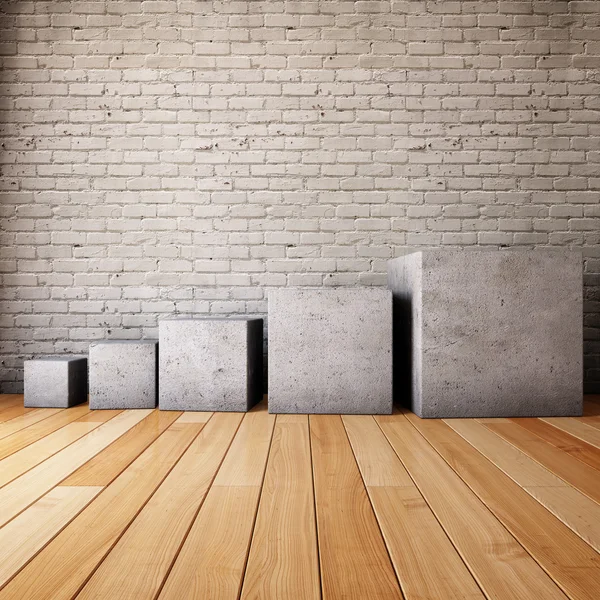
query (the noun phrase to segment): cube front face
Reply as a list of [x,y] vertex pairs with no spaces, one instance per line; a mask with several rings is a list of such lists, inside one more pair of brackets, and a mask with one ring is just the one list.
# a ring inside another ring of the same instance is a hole
[[271,291],[269,295],[269,411],[277,413],[390,414],[392,410],[392,313],[391,292],[380,288],[336,288],[332,289],[283,289]]
[[89,375],[90,387],[90,409],[138,409],[155,408],[157,404],[157,341],[118,341],[111,341],[92,343],[89,350],[90,371]]
[[[391,261],[390,284],[396,298],[409,298],[412,335],[411,371],[412,387],[412,408],[419,416],[434,418],[469,417],[566,416],[582,414],[582,269],[581,254],[567,251],[512,250],[496,251],[432,250]],[[405,354],[397,358],[403,362],[408,359]]]
[[262,398],[262,319],[165,319],[159,323],[160,356],[159,361],[159,405],[162,410],[232,411],[246,411]]
[[53,358],[27,360],[24,364],[24,403],[25,407],[48,408],[67,408],[87,401],[88,388],[87,371],[87,358],[71,358],[51,357]]

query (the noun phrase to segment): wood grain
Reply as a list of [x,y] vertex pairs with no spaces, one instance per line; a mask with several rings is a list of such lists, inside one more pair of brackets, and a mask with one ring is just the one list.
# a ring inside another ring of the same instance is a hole
[[593,468],[555,447],[547,443],[513,422],[504,424],[487,424],[486,426],[492,431],[535,460],[550,471],[597,502],[600,502],[600,474]]
[[600,505],[569,485],[564,481],[481,424],[471,420],[453,419],[446,422],[473,446],[560,519],[576,533],[596,549],[600,551]]
[[0,593],[0,600],[71,600],[98,566],[198,434],[204,424],[179,424],[175,423],[161,436],[30,562]]
[[103,597],[136,600],[143,598],[154,598],[159,591],[201,505],[242,418],[240,413],[220,413],[213,416],[127,530],[79,594],[78,600]]
[[59,430],[66,425],[77,420],[89,412],[89,408],[87,404],[62,411],[22,430],[4,439],[0,440],[0,460],[1,460],[54,432]]
[[481,587],[488,597],[501,599],[516,598],[566,598],[557,586],[466,485],[409,422],[403,415],[376,418],[379,424],[421,493]]
[[106,486],[112,481],[130,464],[160,435],[178,418],[181,413],[177,412],[153,410],[151,414],[138,423],[102,452],[91,459],[69,476],[62,484],[69,485],[95,486],[99,485]]
[[307,415],[278,415],[274,430],[264,482],[241,595],[242,599],[316,600],[320,599],[320,585],[312,474],[308,420]]
[[597,448],[553,426],[538,419],[524,418],[510,420],[513,422],[533,433],[545,441],[562,450],[572,456],[600,471],[600,449]]
[[[483,599],[484,596],[470,573],[375,421],[363,416],[344,416],[343,420],[381,529],[405,598],[409,600],[443,598],[449,600],[468,599]],[[377,475],[378,465],[381,474],[385,476],[385,480]]]
[[481,454],[473,451],[473,447],[453,430],[441,421],[420,419],[413,415],[408,415],[410,421],[479,498],[572,600],[593,600],[600,597],[600,556],[587,544],[525,491]]
[[101,491],[101,487],[58,487],[53,489],[0,530],[0,589],[43,547]]
[[394,571],[361,478],[340,417],[333,415],[316,415],[309,418],[311,439],[322,590],[324,600],[347,598],[402,598]]
[[77,468],[108,446],[141,420],[147,416],[150,411],[143,410],[127,411],[105,423],[0,489],[0,526],[4,525],[60,482]]
[[199,598],[237,599],[239,595],[269,449],[275,418],[267,412],[266,405],[257,407],[246,415],[233,441],[173,566],[160,595],[164,599],[177,598],[181,600]]

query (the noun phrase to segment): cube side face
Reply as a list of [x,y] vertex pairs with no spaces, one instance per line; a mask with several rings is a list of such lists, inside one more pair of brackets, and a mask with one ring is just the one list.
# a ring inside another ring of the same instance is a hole
[[231,411],[244,411],[248,409],[247,355],[248,349],[247,321],[239,320],[181,319],[160,321],[159,326],[159,407],[163,410]]
[[281,413],[390,414],[392,409],[391,377],[392,365],[392,313],[391,292],[380,288],[338,288],[334,289],[292,289],[273,290],[269,297],[269,412]]
[[[87,386],[86,377],[81,383],[81,371],[87,369],[87,359],[57,360],[47,360],[33,359],[24,362],[24,406],[32,408],[66,408],[87,401]],[[79,377],[73,377],[74,372],[79,372]],[[71,363],[76,363],[72,370]]]
[[388,285],[393,295],[393,366],[394,403],[407,407],[418,415],[422,416],[422,272],[423,252],[414,252],[398,258],[388,261]]
[[422,325],[423,395],[422,416],[432,418],[471,417],[570,416],[582,413],[582,261],[580,253],[555,251],[509,251],[496,252],[436,251],[425,253],[423,271],[423,321]]
[[138,409],[155,408],[157,403],[157,342],[123,343],[115,342],[90,344],[89,354],[90,368],[89,377],[91,409]]

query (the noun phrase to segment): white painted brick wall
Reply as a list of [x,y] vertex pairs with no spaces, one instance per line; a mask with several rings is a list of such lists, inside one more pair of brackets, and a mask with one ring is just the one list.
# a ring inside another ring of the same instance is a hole
[[416,246],[564,246],[582,248],[585,256],[586,389],[600,392],[600,1],[340,1],[14,1],[2,1],[0,18],[1,210],[1,391],[20,391],[23,358],[41,353],[86,351],[91,339],[156,337],[158,317],[172,313],[266,313],[266,292],[270,286],[383,285],[386,260]]

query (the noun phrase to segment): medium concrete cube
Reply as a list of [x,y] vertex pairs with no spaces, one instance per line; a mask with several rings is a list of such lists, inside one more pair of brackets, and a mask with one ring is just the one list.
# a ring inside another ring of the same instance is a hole
[[159,362],[159,405],[161,410],[224,411],[247,411],[262,398],[263,342],[263,319],[243,318],[180,318],[162,320],[159,324],[160,357]]
[[89,365],[90,409],[140,409],[155,408],[157,404],[157,381],[158,345],[156,341],[144,340],[139,341],[121,340],[111,340],[89,344]]
[[88,392],[87,359],[78,357],[62,356],[55,356],[28,360],[24,361],[24,406],[29,407],[52,408],[67,408],[87,401]]
[[389,290],[378,288],[322,288],[318,289],[278,289],[270,292],[268,309],[269,319],[269,411],[275,413],[389,414],[392,410],[392,297]]
[[563,416],[582,415],[582,254],[566,250],[505,250],[499,251],[439,249],[412,253],[388,262],[388,281],[394,295],[394,350],[395,358],[394,387],[396,400],[407,405],[418,415],[425,418]]

